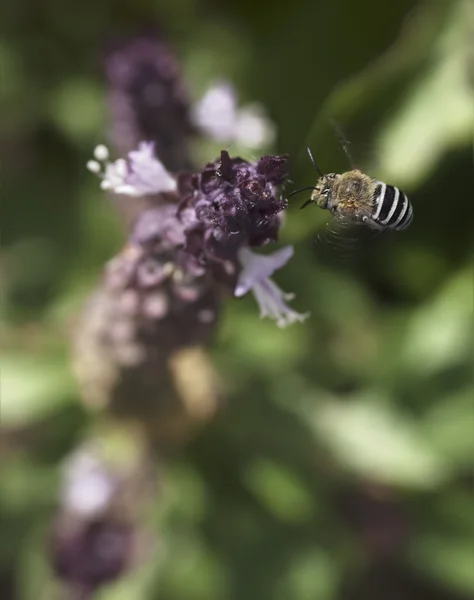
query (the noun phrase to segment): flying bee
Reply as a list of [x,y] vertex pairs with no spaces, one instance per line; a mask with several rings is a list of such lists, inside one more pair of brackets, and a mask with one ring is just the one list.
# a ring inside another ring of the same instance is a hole
[[340,174],[323,174],[317,165],[310,149],[308,148],[309,156],[320,177],[315,186],[306,187],[290,193],[288,197],[306,190],[312,190],[311,196],[300,208],[304,208],[311,204],[315,204],[321,208],[327,209],[336,217],[344,222],[367,225],[373,229],[382,230],[388,229],[397,230],[403,230],[409,226],[413,218],[413,208],[406,194],[396,187],[377,180],[365,174],[359,170],[353,170]]

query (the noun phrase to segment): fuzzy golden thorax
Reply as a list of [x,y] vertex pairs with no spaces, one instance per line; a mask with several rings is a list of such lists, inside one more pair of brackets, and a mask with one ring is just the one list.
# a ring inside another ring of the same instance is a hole
[[370,214],[373,207],[373,197],[377,181],[358,170],[353,170],[342,174],[331,174],[325,175],[319,179],[311,197],[312,201],[322,208],[328,209],[334,214],[355,218],[363,214]]

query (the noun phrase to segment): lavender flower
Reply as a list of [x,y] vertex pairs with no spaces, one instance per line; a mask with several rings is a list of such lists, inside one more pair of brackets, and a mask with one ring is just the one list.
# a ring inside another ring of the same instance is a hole
[[234,292],[235,297],[240,297],[252,290],[259,306],[261,318],[268,317],[274,319],[279,327],[284,327],[297,321],[303,322],[308,317],[309,313],[300,314],[296,312],[286,305],[285,300],[293,299],[294,295],[285,293],[269,278],[272,274],[286,264],[293,255],[293,246],[287,246],[268,255],[257,255],[244,246],[238,250],[238,257],[242,267]]
[[235,143],[251,149],[256,149],[268,146],[272,143],[275,137],[275,127],[267,117],[263,108],[258,104],[250,104],[239,108],[236,90],[232,84],[226,81],[216,81],[208,90],[198,103],[192,108],[191,117],[194,123],[202,132],[218,142],[229,143]]
[[[280,214],[286,206],[286,201],[276,196],[276,186],[285,180],[287,158],[283,156],[271,156],[263,157],[255,163],[250,163],[240,158],[230,158],[226,151],[222,151],[220,160],[208,164],[200,174],[190,177],[184,177],[179,180],[179,189],[184,196],[183,203],[186,207],[193,206],[199,227],[186,227],[186,235],[193,237],[189,247],[200,257],[209,260],[235,259],[238,248],[244,245],[253,246],[260,246],[277,240],[280,223]],[[196,228],[202,232],[200,245],[196,239]]]
[[109,152],[105,145],[98,145],[94,150],[94,159],[88,161],[87,167],[90,171],[99,175],[102,179],[101,189],[113,191],[118,194],[123,194],[131,196],[142,196],[174,191],[176,187],[176,181],[166,170],[162,163],[155,156],[153,142],[140,142],[138,150],[129,152],[128,159],[118,159],[113,162],[108,161]]
[[[227,151],[222,151],[219,159],[205,166],[201,173],[170,175],[155,156],[153,144],[141,143],[138,150],[130,152],[126,160],[120,159],[112,163],[107,162],[108,153],[103,145],[95,149],[95,161],[88,162],[88,168],[102,177],[102,187],[130,196],[165,194],[168,204],[144,210],[131,230],[130,242],[137,252],[120,257],[122,289],[139,291],[141,309],[154,307],[156,317],[182,310],[183,303],[196,302],[205,297],[214,280],[220,280],[234,288],[238,276],[235,295],[240,296],[252,290],[259,304],[261,315],[275,319],[280,326],[305,319],[307,315],[294,312],[285,303],[290,297],[271,281],[270,275],[288,261],[294,251],[289,247],[267,256],[254,255],[248,248],[262,246],[278,239],[282,211],[286,208],[286,200],[277,194],[277,186],[285,181],[287,156],[265,156],[252,163],[238,157],[231,158]],[[145,290],[159,290],[160,301],[143,300]]]

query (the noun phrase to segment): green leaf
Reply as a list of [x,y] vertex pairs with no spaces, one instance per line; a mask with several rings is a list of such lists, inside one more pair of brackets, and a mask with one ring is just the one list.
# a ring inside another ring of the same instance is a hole
[[414,186],[419,183],[426,173],[432,170],[442,155],[447,150],[470,142],[474,125],[474,103],[468,68],[469,50],[471,41],[469,7],[468,3],[463,0],[452,3],[452,9],[445,22],[444,27],[433,46],[425,49],[432,60],[426,62],[427,66],[426,71],[418,76],[412,88],[406,95],[399,108],[380,135],[378,153],[380,171],[387,180],[399,182],[403,185]]
[[457,275],[443,288],[438,296],[429,304],[423,306],[417,311],[412,314],[406,335],[405,343],[401,353],[401,361],[407,372],[415,372],[426,376],[450,367],[472,355],[473,305],[472,272],[468,270]]
[[1,357],[1,417],[2,425],[6,427],[23,426],[41,418],[60,407],[69,400],[74,390],[74,382],[63,355],[43,356],[35,356],[27,354],[11,353]]
[[303,554],[297,556],[288,574],[283,577],[279,583],[276,593],[276,600],[287,600],[290,598],[301,600],[330,600],[337,597],[336,596],[341,577],[340,566],[332,555],[319,549],[315,549]]
[[471,536],[443,537],[435,534],[422,536],[415,540],[408,552],[408,560],[417,569],[444,585],[448,585],[451,589],[468,594],[474,593],[474,555],[471,531]]
[[299,522],[308,519],[313,511],[313,502],[310,494],[295,474],[282,465],[269,460],[261,459],[253,462],[244,473],[244,479],[247,485],[260,499],[273,514],[285,522]]
[[92,140],[97,140],[97,136],[103,126],[105,114],[104,112],[103,91],[98,85],[88,79],[70,78],[63,81],[61,86],[54,93],[50,102],[50,117],[62,131],[76,143]]
[[439,401],[428,410],[423,419],[423,435],[435,449],[454,465],[459,468],[471,466],[474,455],[474,408],[472,392],[472,386],[448,396]]
[[309,418],[318,438],[340,463],[344,467],[364,477],[391,484],[416,488],[432,487],[437,485],[445,478],[447,465],[437,453],[422,439],[414,423],[405,416],[389,407],[383,395],[373,394],[369,397],[355,398],[342,402],[333,400],[314,407]]

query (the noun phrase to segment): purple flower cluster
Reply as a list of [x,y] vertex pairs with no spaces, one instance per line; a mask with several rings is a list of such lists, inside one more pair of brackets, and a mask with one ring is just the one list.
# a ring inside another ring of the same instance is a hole
[[[167,353],[176,348],[207,340],[216,320],[218,308],[216,296],[213,292],[211,273],[193,256],[185,251],[185,235],[174,205],[166,204],[143,211],[132,231],[128,247],[108,264],[105,275],[109,292],[113,293],[117,301],[115,326],[109,330],[109,335],[114,335],[118,322],[134,324],[124,329],[136,339],[127,340],[127,344],[138,343],[145,346],[157,339],[162,340],[156,351]],[[117,348],[117,339],[113,339],[110,344]]]
[[277,240],[280,223],[280,214],[286,206],[286,201],[276,196],[276,186],[285,180],[287,157],[279,156],[262,158],[255,163],[250,163],[240,158],[231,158],[226,151],[222,151],[220,159],[207,165],[198,175],[185,175],[180,177],[178,189],[181,194],[181,207],[193,207],[197,222],[197,226],[202,232],[201,244],[195,245],[195,227],[186,227],[187,245],[188,250],[204,259],[224,260],[235,257],[236,250],[244,245],[255,247]]
[[[144,540],[137,518],[143,504],[146,500],[147,487],[141,482],[150,476],[149,468],[145,461],[138,461],[129,465],[107,462],[104,457],[106,451],[97,444],[89,442],[79,448],[68,458],[63,467],[59,511],[51,529],[47,548],[52,568],[58,578],[62,582],[69,597],[92,598],[100,587],[116,579],[130,569],[136,561],[138,551]],[[133,500],[129,498],[129,489],[134,489]]]
[[189,295],[190,289],[207,289],[210,277],[222,280],[235,287],[235,295],[241,295],[252,289],[260,307],[261,315],[273,318],[282,326],[306,318],[288,307],[283,300],[290,299],[269,278],[274,271],[282,267],[292,254],[292,249],[260,257],[251,252],[249,248],[263,246],[278,239],[282,211],[286,208],[286,200],[277,194],[277,188],[286,178],[287,158],[283,156],[265,156],[251,163],[222,151],[219,159],[205,166],[201,172],[192,174],[184,173],[172,176],[155,156],[152,143],[141,143],[138,150],[130,152],[127,160],[108,161],[108,151],[102,146],[96,148],[95,159],[88,163],[89,169],[102,177],[102,187],[123,194],[134,196],[154,194],[159,205],[143,211],[131,230],[130,241],[139,260],[130,271],[131,279],[125,284],[133,289],[160,286],[167,280],[175,283],[170,293],[173,300],[185,297],[201,298],[201,294]]
[[130,565],[134,533],[134,529],[131,524],[115,520],[98,519],[98,520],[75,525],[64,526],[59,520],[51,537],[50,548],[51,563],[56,576],[66,584],[71,594],[76,594],[82,598],[91,598],[99,587],[116,579],[124,573]]
[[74,366],[86,405],[105,409],[119,422],[123,419],[127,425],[121,433],[134,429],[129,448],[144,445],[136,461],[113,464],[106,460],[107,448],[84,447],[69,459],[65,469],[59,510],[51,530],[48,560],[71,598],[91,599],[99,588],[122,576],[137,564],[137,555],[150,550],[149,537],[140,526],[139,512],[154,496],[149,484],[157,475],[147,462],[152,453],[181,444],[197,425],[213,417],[221,401],[220,388],[201,346],[208,341],[217,326],[220,292],[232,292],[236,298],[253,292],[262,317],[270,317],[281,327],[307,318],[286,305],[292,296],[283,292],[271,279],[274,272],[284,266],[294,253],[291,245],[260,256],[252,250],[277,241],[286,202],[277,189],[286,180],[287,156],[266,156],[251,162],[222,151],[217,160],[190,172],[189,138],[199,132],[223,143],[250,149],[265,147],[274,136],[274,128],[260,107],[253,105],[239,107],[234,87],[222,84],[210,90],[192,110],[180,79],[178,63],[162,38],[142,37],[120,41],[107,55],[106,65],[112,121],[111,142],[126,157],[112,160],[107,146],[98,145],[86,167],[101,179],[101,189],[124,200],[121,206],[130,228],[125,246],[106,266],[101,283],[91,298],[76,329]]

